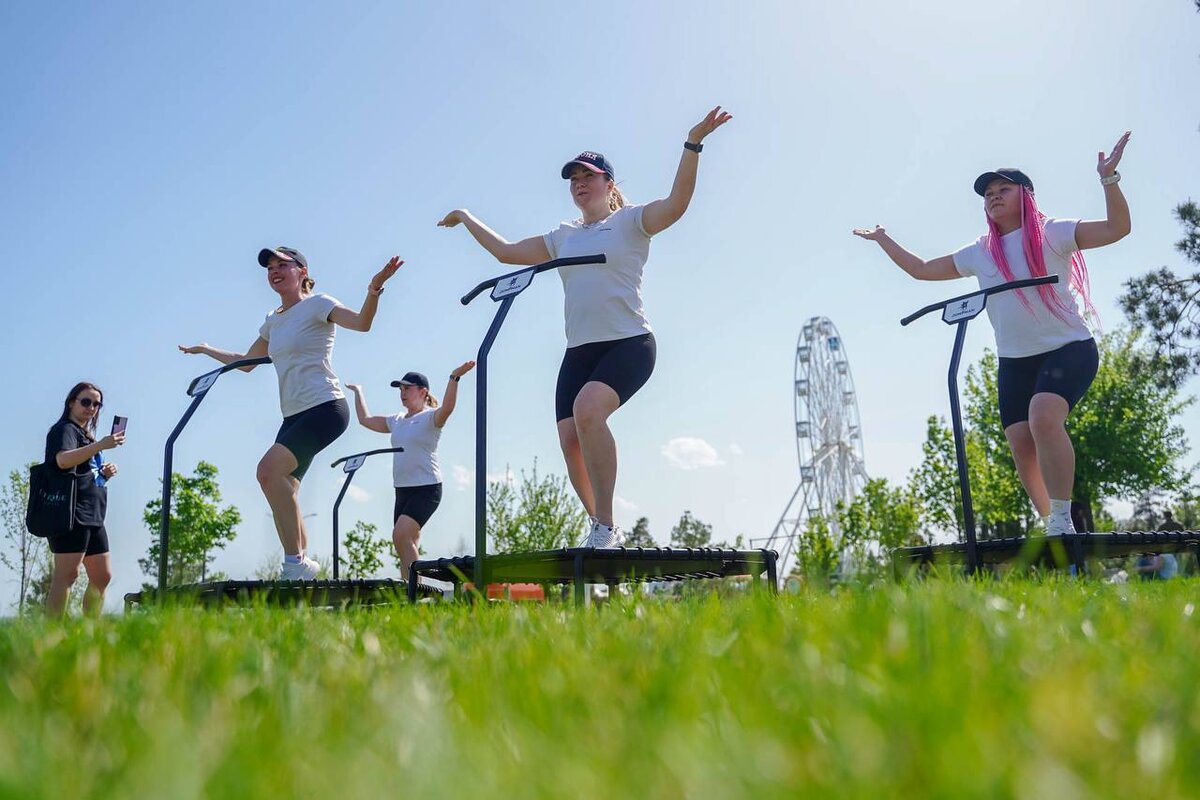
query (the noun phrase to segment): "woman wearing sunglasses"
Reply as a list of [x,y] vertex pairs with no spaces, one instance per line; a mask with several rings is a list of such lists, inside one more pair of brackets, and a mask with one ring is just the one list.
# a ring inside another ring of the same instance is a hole
[[309,275],[306,258],[294,248],[282,247],[261,250],[258,257],[271,289],[280,296],[280,306],[267,315],[256,340],[244,354],[220,350],[205,344],[178,348],[185,353],[207,355],[225,364],[270,355],[278,377],[280,406],[284,418],[274,443],[259,462],[256,473],[260,486],[270,506],[284,554],[280,577],[284,580],[315,580],[321,565],[305,555],[307,537],[298,500],[299,486],[315,455],[337,439],[349,425],[349,409],[331,362],[337,326],[361,332],[370,331],[384,285],[404,262],[394,256],[369,282],[367,295],[358,313],[326,294],[312,292],[315,282]]
[[82,601],[85,613],[98,614],[103,605],[104,593],[111,579],[111,567],[108,536],[105,527],[107,496],[106,482],[117,474],[117,464],[104,462],[101,452],[123,445],[125,436],[124,432],[109,435],[101,439],[96,439],[97,421],[103,402],[103,392],[92,383],[80,382],[73,387],[67,396],[59,419],[49,430],[46,438],[45,463],[73,473],[76,479],[76,497],[73,528],[47,537],[53,559],[51,585],[47,600],[48,613],[57,616],[64,612],[70,590],[77,578],[82,563],[89,582]]

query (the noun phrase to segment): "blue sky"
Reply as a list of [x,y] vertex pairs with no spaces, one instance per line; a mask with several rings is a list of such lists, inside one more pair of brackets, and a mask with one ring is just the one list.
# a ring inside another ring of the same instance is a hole
[[[718,538],[769,533],[797,480],[790,391],[796,335],[808,316],[828,315],[841,330],[857,386],[869,473],[899,481],[918,462],[925,416],[945,412],[944,370],[952,337],[936,322],[900,329],[903,314],[971,284],[919,284],[849,229],[877,223],[923,256],[943,255],[979,235],[984,217],[970,182],[983,169],[1015,163],[1035,178],[1041,207],[1053,216],[1096,217],[1104,213],[1094,154],[1134,130],[1121,171],[1135,221],[1130,238],[1089,256],[1094,296],[1108,328],[1122,323],[1115,303],[1123,281],[1152,267],[1181,264],[1171,209],[1200,186],[1197,123],[1195,85],[1200,20],[1185,0],[902,4],[865,0],[859,3],[463,3],[450,11],[421,4],[254,3],[54,5],[20,2],[0,5],[0,69],[5,121],[0,127],[0,253],[11,303],[0,352],[10,369],[0,411],[11,427],[0,445],[5,470],[41,457],[44,435],[74,381],[92,379],[106,390],[106,412],[130,416],[129,443],[113,455],[123,470],[109,492],[114,571],[111,604],[142,581],[136,563],[150,541],[140,510],[157,492],[164,439],[186,406],[185,385],[216,363],[175,352],[179,342],[246,348],[275,299],[253,257],[259,247],[287,243],[307,254],[319,289],[357,307],[369,276],[395,252],[408,262],[386,290],[373,332],[339,332],[334,367],[343,380],[363,383],[376,414],[399,406],[387,381],[412,368],[428,373],[439,389],[450,368],[473,356],[494,309],[486,302],[463,309],[456,299],[479,279],[503,271],[464,232],[433,227],[446,211],[466,206],[510,240],[543,232],[575,214],[558,166],[583,148],[607,153],[630,200],[644,203],[667,193],[686,130],[717,102],[735,118],[707,141],[695,201],[683,221],[654,240],[644,298],[660,344],[652,382],[612,422],[620,447],[618,523],[645,515],[660,541],[686,508],[713,525]],[[551,278],[522,295],[492,356],[490,472],[532,467],[562,472],[553,425],[553,384],[563,345],[561,287]],[[225,496],[244,512],[240,536],[216,567],[243,576],[279,550],[253,471],[280,422],[274,375],[263,370],[223,380],[177,446],[177,469],[205,459],[218,465]],[[426,531],[425,548],[444,555],[470,539],[474,385],[471,379],[441,442],[447,498]],[[339,455],[386,445],[386,438],[355,426],[316,461],[301,491],[317,553],[328,554],[330,511],[341,477],[326,465]],[[343,508],[343,524],[390,521],[390,468],[381,460],[364,468]],[[663,452],[676,439],[703,440],[713,453],[684,469]],[[982,320],[970,332],[967,356],[972,361],[992,339]],[[1199,414],[1183,420],[1193,443],[1200,437]]]

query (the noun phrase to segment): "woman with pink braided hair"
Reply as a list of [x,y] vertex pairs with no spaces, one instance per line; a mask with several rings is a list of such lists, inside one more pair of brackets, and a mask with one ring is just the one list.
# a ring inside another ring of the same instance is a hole
[[926,261],[899,246],[881,227],[853,230],[854,235],[877,242],[888,256],[907,273],[920,280],[945,280],[974,275],[982,288],[1027,278],[1058,274],[1061,282],[989,296],[987,312],[995,333],[999,361],[998,388],[1001,420],[1021,481],[1045,525],[1047,535],[1058,536],[1075,532],[1070,513],[1076,456],[1065,426],[1068,414],[1089,388],[1098,368],[1098,351],[1085,317],[1095,317],[1082,250],[1107,246],[1131,232],[1129,207],[1119,187],[1120,174],[1116,170],[1131,134],[1125,131],[1109,155],[1099,152],[1097,168],[1107,204],[1105,220],[1048,219],[1037,207],[1032,180],[1019,169],[1004,168],[983,173],[974,182],[974,191],[983,197],[988,233],[952,254]]

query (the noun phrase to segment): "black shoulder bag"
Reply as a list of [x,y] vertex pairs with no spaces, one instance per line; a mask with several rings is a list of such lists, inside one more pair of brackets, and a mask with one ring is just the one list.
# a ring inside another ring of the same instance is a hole
[[64,472],[53,465],[43,463],[30,466],[29,494],[26,516],[26,528],[34,536],[45,537],[70,531],[74,528],[77,481],[73,470]]

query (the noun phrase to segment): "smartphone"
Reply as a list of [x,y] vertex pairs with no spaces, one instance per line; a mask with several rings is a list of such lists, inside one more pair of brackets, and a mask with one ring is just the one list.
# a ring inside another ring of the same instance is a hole
[[114,416],[113,420],[112,433],[113,435],[125,432],[127,426],[128,418],[121,416]]

